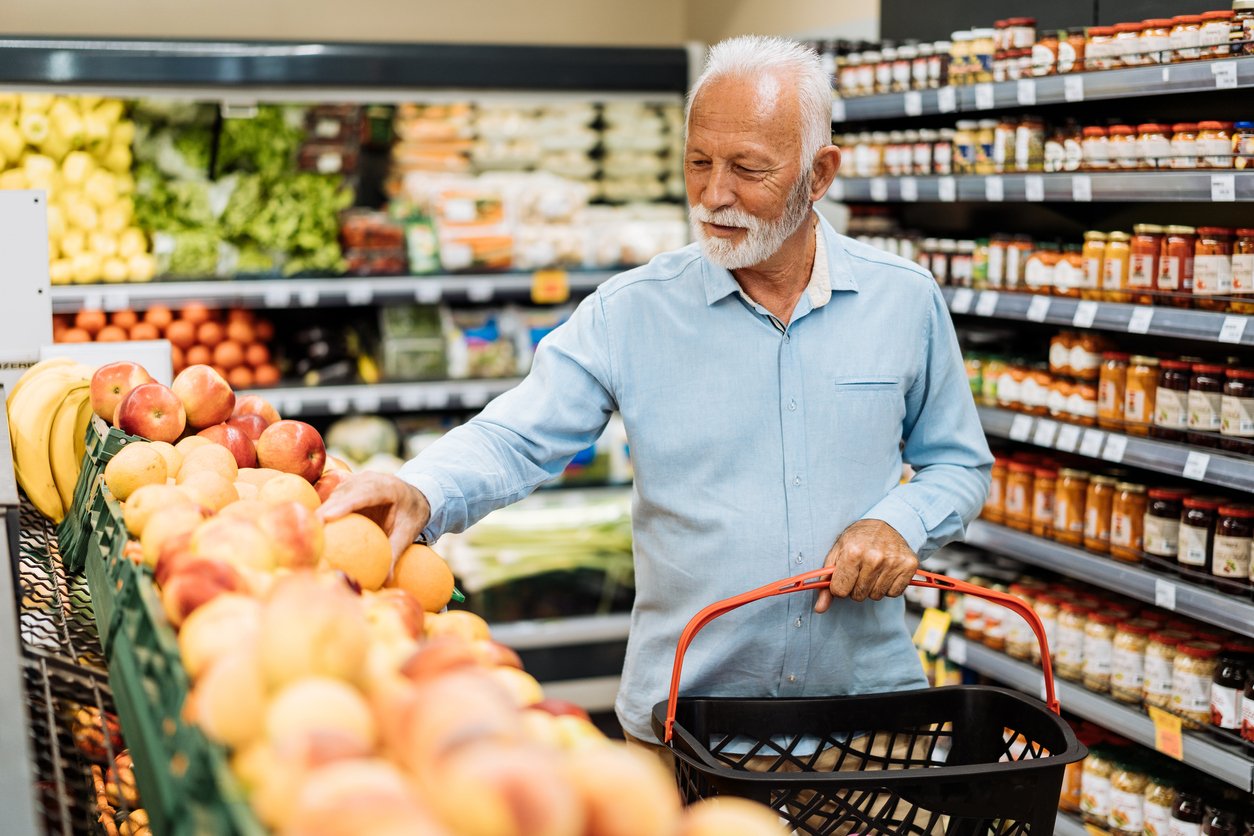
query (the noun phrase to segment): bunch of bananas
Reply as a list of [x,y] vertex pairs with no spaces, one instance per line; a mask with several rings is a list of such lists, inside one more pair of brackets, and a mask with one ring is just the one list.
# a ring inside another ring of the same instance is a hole
[[93,415],[90,397],[91,368],[66,358],[54,358],[37,363],[20,378],[7,399],[7,408],[12,440],[14,467],[18,483],[36,508],[49,519],[59,523],[70,509],[85,450],[87,428]]

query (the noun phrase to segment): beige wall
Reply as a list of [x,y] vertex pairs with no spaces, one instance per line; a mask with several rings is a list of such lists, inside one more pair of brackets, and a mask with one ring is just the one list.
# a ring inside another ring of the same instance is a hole
[[858,38],[874,38],[878,36],[879,0],[687,0],[687,35],[690,39],[710,43],[735,35],[751,33],[817,37],[824,36]]

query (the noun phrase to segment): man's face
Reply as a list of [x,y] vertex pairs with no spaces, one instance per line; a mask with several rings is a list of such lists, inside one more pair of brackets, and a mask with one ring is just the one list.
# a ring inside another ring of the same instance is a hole
[[800,116],[796,95],[782,87],[779,77],[769,76],[756,81],[728,76],[703,86],[690,109],[684,168],[692,234],[711,261],[730,270],[754,266],[770,258],[810,214],[809,170],[802,170]]

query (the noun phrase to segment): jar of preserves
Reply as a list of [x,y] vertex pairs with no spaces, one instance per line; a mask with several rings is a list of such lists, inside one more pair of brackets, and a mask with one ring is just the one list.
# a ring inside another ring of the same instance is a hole
[[1240,734],[1243,695],[1246,683],[1254,674],[1254,646],[1247,643],[1232,643],[1224,646],[1220,653],[1218,666],[1212,682],[1211,693],[1211,724],[1217,729],[1236,734]]
[[1056,376],[1072,377],[1071,360],[1071,353],[1079,336],[1073,331],[1061,331],[1050,338],[1049,359],[1049,371]]
[[1247,315],[1254,314],[1254,229],[1242,228],[1237,229],[1231,260],[1231,287],[1229,309],[1234,313]]
[[1068,120],[1060,130],[1062,150],[1062,155],[1060,168],[1054,170],[1069,172],[1079,171],[1083,166],[1083,138],[1082,129],[1072,120]]
[[1081,244],[1064,244],[1062,254],[1054,269],[1053,291],[1055,295],[1072,298],[1078,297],[1080,293],[1080,288],[1083,282],[1084,263]]
[[891,88],[892,92],[904,92],[911,89],[911,83],[912,67],[918,53],[916,45],[907,43],[897,49],[897,55],[892,67],[892,77]]
[[1161,302],[1178,307],[1191,307],[1194,281],[1194,254],[1196,246],[1196,231],[1193,227],[1174,225],[1164,227],[1165,236],[1160,261],[1160,268],[1157,288]]
[[1023,279],[1024,289],[1028,292],[1048,295],[1052,292],[1056,267],[1062,258],[1058,243],[1042,242],[1035,251],[1028,256],[1024,264]]
[[973,257],[975,246],[974,240],[960,240],[955,242],[955,250],[950,261],[950,285],[957,287],[965,287],[969,288],[973,286]]
[[1210,576],[1213,542],[1221,500],[1216,497],[1187,497],[1182,502],[1183,508],[1179,531],[1179,548],[1177,554],[1177,565],[1182,574],[1195,573],[1201,576]]
[[1150,224],[1136,224],[1133,229],[1133,236],[1130,242],[1130,257],[1128,279],[1128,286],[1133,292],[1130,297],[1130,301],[1136,304],[1153,304],[1155,300],[1155,292],[1164,237],[1164,231],[1161,226]]
[[1004,515],[1005,523],[1008,527],[1023,531],[1029,531],[1031,526],[1031,518],[1034,501],[1033,486],[1035,466],[1027,462],[1013,461],[1008,464],[1004,507]]
[[1005,277],[1004,285],[1007,290],[1016,291],[1022,290],[1024,285],[1024,273],[1027,259],[1035,248],[1032,239],[1026,235],[1016,235],[1009,244],[1006,254]]
[[1023,409],[1030,414],[1038,416],[1045,416],[1048,412],[1047,405],[1052,379],[1047,370],[1043,369],[1035,369],[1029,373],[1022,389]]
[[1112,26],[1089,27],[1086,48],[1085,68],[1090,71],[1108,69],[1114,67],[1112,47],[1115,32]]
[[1098,404],[1097,387],[1092,383],[1084,382],[1076,385],[1068,401],[1068,410],[1074,422],[1087,427],[1095,426],[1097,422],[1097,408]]
[[1158,384],[1155,399],[1154,424],[1151,428],[1151,436],[1172,440],[1180,440],[1184,438],[1187,427],[1189,386],[1192,375],[1192,364],[1186,361],[1172,360],[1161,360],[1160,364]]
[[994,235],[989,239],[988,260],[987,272],[989,289],[1001,290],[1005,285],[1006,250],[1011,240],[1008,235]]
[[939,239],[933,252],[931,264],[931,272],[938,283],[943,286],[950,284],[950,269],[951,261],[956,249],[956,242],[952,239]]
[[997,380],[996,399],[997,403],[1001,408],[1022,409],[1022,396],[1021,391],[1028,374],[1027,370],[1021,367],[1013,366],[1008,366]]
[[1143,836],[1144,821],[1143,810],[1143,795],[1149,780],[1147,775],[1131,763],[1125,762],[1117,765],[1111,776],[1111,807],[1108,817],[1108,825],[1110,836]]
[[969,83],[992,82],[992,65],[995,48],[994,28],[977,28],[971,30],[972,40],[971,56],[972,60],[972,76]]
[[1181,717],[1185,728],[1202,729],[1210,724],[1210,694],[1211,686],[1218,664],[1219,644],[1206,641],[1189,641],[1179,645],[1173,664],[1171,711]]
[[1201,15],[1179,15],[1172,18],[1172,28],[1170,39],[1173,61],[1183,61],[1198,60],[1200,56],[1200,32],[1202,20]]
[[1113,167],[1111,160],[1111,153],[1106,129],[1099,126],[1089,126],[1082,129],[1082,170],[1107,170]]
[[1147,436],[1154,417],[1156,391],[1159,374],[1159,362],[1156,358],[1144,355],[1135,355],[1130,358],[1126,383],[1123,415],[1125,430],[1134,435]]
[[1157,18],[1143,21],[1142,26],[1141,47],[1146,63],[1170,63],[1171,36],[1172,22],[1170,18]]
[[1202,14],[1199,35],[1200,54],[1202,59],[1225,58],[1231,53],[1229,45],[1234,14],[1233,10],[1215,10]]
[[1232,124],[1216,121],[1204,121],[1199,123],[1198,136],[1196,142],[1199,159],[1199,167],[1223,169],[1233,167],[1232,140]]
[[1176,789],[1169,779],[1159,773],[1150,777],[1143,796],[1143,832],[1149,836],[1168,836],[1172,810],[1176,797]]
[[1053,75],[1057,72],[1057,68],[1059,56],[1060,40],[1056,31],[1048,31],[1041,34],[1038,40],[1032,47],[1031,55],[1032,67],[1032,75],[1038,77]]
[[1222,396],[1225,383],[1225,367],[1221,365],[1204,364],[1198,363],[1193,366],[1188,398],[1188,430],[1186,437],[1190,443],[1205,446],[1217,446],[1219,438],[1215,435],[1222,427]]
[[1083,603],[1076,601],[1065,601],[1059,606],[1058,627],[1058,643],[1055,653],[1057,675],[1069,680],[1080,681],[1083,677],[1085,630],[1090,611]]
[[961,174],[971,174],[975,172],[979,125],[975,120],[959,120],[956,124],[956,129],[954,135],[954,153],[953,166],[956,173]]
[[1071,358],[1071,375],[1083,381],[1095,381],[1099,380],[1102,354],[1105,349],[1105,342],[1098,336],[1088,331],[1079,335],[1072,347]]
[[1076,386],[1065,379],[1056,378],[1051,382],[1047,403],[1050,416],[1056,419],[1069,420],[1069,400]]
[[1221,404],[1221,420],[1222,448],[1236,452],[1249,452],[1254,442],[1254,369],[1242,368],[1230,368],[1227,373]]
[[1187,496],[1187,492],[1181,489],[1171,488],[1153,488],[1148,491],[1148,502],[1144,520],[1143,533],[1143,549],[1145,553],[1173,562],[1176,560],[1179,547],[1179,531],[1181,518],[1183,511],[1183,501]]
[[1085,823],[1106,828],[1110,810],[1111,780],[1114,769],[1114,764],[1108,751],[1103,747],[1093,747],[1085,760],[1081,783],[1081,815]]
[[1033,503],[1030,530],[1034,536],[1052,539],[1058,471],[1051,468],[1038,468],[1034,471],[1033,492]]
[[1213,542],[1211,573],[1222,590],[1231,591],[1237,588],[1243,589],[1249,585],[1251,557],[1251,544],[1254,537],[1254,505],[1226,504],[1219,507],[1216,528]]
[[1098,393],[1098,425],[1107,429],[1121,429],[1123,425],[1123,416],[1129,356],[1125,353],[1108,351],[1102,353],[1102,362],[1099,376]]
[[1144,686],[1144,658],[1149,636],[1154,630],[1153,623],[1145,619],[1120,620],[1116,630],[1112,647],[1110,682],[1110,692],[1115,699],[1122,702],[1136,704],[1141,702]]
[[1140,147],[1136,129],[1128,125],[1113,125],[1107,129],[1107,143],[1110,162],[1110,168],[1125,170],[1136,169],[1140,167]]
[[1110,526],[1114,500],[1116,479],[1103,475],[1092,475],[1085,499],[1085,524],[1083,544],[1087,550],[1107,554],[1110,550]]
[[1196,169],[1199,164],[1197,146],[1197,139],[1198,125],[1194,123],[1177,123],[1172,126],[1170,167],[1176,169]]
[[1203,836],[1242,836],[1243,830],[1240,820],[1240,815],[1234,810],[1221,807],[1208,806],[1201,831]]
[[1135,66],[1147,63],[1142,51],[1141,33],[1143,28],[1141,23],[1129,23],[1117,24],[1114,28],[1114,37],[1112,43],[1118,66]]
[[1133,296],[1128,292],[1131,255],[1131,236],[1125,232],[1108,232],[1103,259],[1102,288],[1102,300],[1112,302],[1129,302]]
[[1058,471],[1058,475],[1054,502],[1053,537],[1060,542],[1071,545],[1081,545],[1083,540],[1085,515],[1085,500],[1089,485],[1089,474],[1081,470],[1065,468]]
[[859,95],[873,95],[875,92],[877,68],[882,58],[881,52],[877,50],[867,50],[862,53],[862,61],[859,67],[858,81]]
[[1233,54],[1254,54],[1254,0],[1234,0],[1232,6],[1235,13],[1233,24],[1232,36],[1233,40],[1240,42],[1240,47],[1234,45]]
[[982,510],[981,515],[986,520],[996,523],[1003,523],[1005,516],[1005,494],[1008,465],[1008,460],[1004,457],[994,457],[994,462],[992,466],[989,492]]
[[1215,311],[1225,311],[1228,307],[1228,297],[1232,289],[1231,258],[1233,251],[1233,230],[1222,227],[1199,227],[1197,233],[1194,256],[1194,302],[1197,307]]
[[1074,27],[1066,30],[1066,39],[1059,41],[1057,69],[1059,73],[1083,72],[1086,53],[1086,42],[1085,31],[1083,27]]
[[[1036,643],[1035,635],[1024,619],[1012,613],[1007,613],[1004,619],[1005,639],[1005,649],[1007,654],[1014,658],[1026,661],[1032,659],[1032,648]],[[1009,586],[1008,592],[1032,606],[1035,595],[1034,588],[1022,583],[1014,583]]]
[[956,142],[956,131],[952,128],[941,128],[938,133],[938,138],[932,149],[932,159],[933,173],[937,175],[949,175],[954,173],[954,150]]
[[1117,625],[1120,619],[1118,615],[1110,612],[1092,611],[1087,614],[1084,631],[1084,643],[1082,653],[1082,682],[1087,689],[1106,694],[1110,689],[1113,644]]
[[985,119],[977,121],[974,173],[984,175],[994,173],[994,146],[997,121],[992,119]]
[[933,147],[938,137],[936,130],[924,129],[918,132],[911,150],[911,174],[923,176],[933,174],[932,159]]
[[1181,836],[1201,836],[1202,825],[1205,812],[1205,803],[1203,798],[1199,793],[1192,789],[1181,788],[1178,792],[1173,806],[1169,827],[1169,833]]
[[1137,126],[1137,151],[1140,168],[1149,170],[1164,169],[1169,168],[1171,164],[1171,153],[1170,128],[1166,125],[1155,123],[1148,123]]
[[1101,298],[1101,292],[1105,250],[1107,239],[1106,233],[1099,231],[1092,230],[1084,232],[1084,242],[1082,250],[1083,269],[1079,291],[1080,298],[1091,300],[1097,300]]
[[1030,48],[1036,40],[1036,19],[1031,17],[1016,17],[1007,19],[1008,30],[1007,35],[1008,39],[1007,48],[1018,49]]
[[928,79],[928,65],[933,55],[933,45],[929,43],[921,43],[916,46],[916,54],[912,61],[911,72],[911,81],[910,88],[914,90],[924,90],[929,88]]
[[928,89],[935,89],[950,84],[950,60],[953,45],[951,41],[940,40],[933,43],[933,53],[928,65]]
[[1180,644],[1190,640],[1190,636],[1184,632],[1176,630],[1159,630],[1150,634],[1144,655],[1144,690],[1142,700],[1145,705],[1166,708],[1170,707],[1173,685],[1173,670],[1175,655]]
[[1131,482],[1119,482],[1116,486],[1116,492],[1112,508],[1110,539],[1110,554],[1117,559],[1127,562],[1139,562],[1141,559],[1144,519],[1148,504],[1147,489],[1145,485]]
[[[1046,638],[1047,645],[1051,650],[1051,655],[1056,654],[1057,622],[1061,601],[1055,596],[1048,593],[1038,593],[1034,599],[1033,604],[1034,609],[1042,625]],[[1040,662],[1040,652],[1039,643],[1032,641],[1032,659],[1036,662]]]

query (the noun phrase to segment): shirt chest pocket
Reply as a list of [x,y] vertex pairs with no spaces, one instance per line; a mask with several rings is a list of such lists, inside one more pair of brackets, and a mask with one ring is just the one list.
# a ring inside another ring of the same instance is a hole
[[867,375],[855,377],[836,377],[832,392],[832,412],[835,422],[836,453],[839,457],[864,464],[882,463],[897,455],[900,442],[905,407],[900,378],[886,375],[880,376]]

